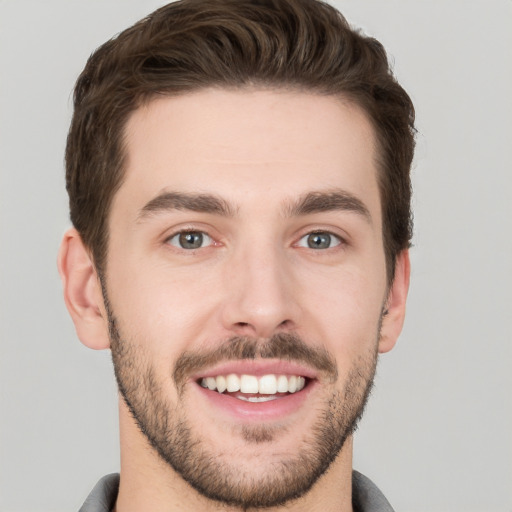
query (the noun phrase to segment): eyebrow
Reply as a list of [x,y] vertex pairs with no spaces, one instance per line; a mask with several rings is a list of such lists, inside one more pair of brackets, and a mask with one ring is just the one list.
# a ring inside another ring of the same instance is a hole
[[227,217],[231,217],[235,216],[235,211],[231,205],[223,199],[212,194],[173,192],[163,192],[144,205],[138,215],[138,220],[143,220],[149,216],[171,210],[185,210],[203,213],[210,213]]
[[[143,206],[138,215],[137,219],[141,221],[153,215],[172,210],[185,210],[197,212],[214,214],[226,217],[235,217],[238,210],[222,198],[212,194],[175,192],[165,191],[158,195]],[[361,200],[349,192],[342,190],[324,191],[309,192],[285,206],[284,213],[286,217],[301,216],[329,211],[347,211],[357,213],[371,224],[372,220],[369,210]]]
[[309,192],[287,206],[285,213],[288,216],[299,216],[330,211],[346,211],[355,213],[360,215],[371,224],[372,218],[368,208],[359,198],[346,191],[337,189],[330,191]]

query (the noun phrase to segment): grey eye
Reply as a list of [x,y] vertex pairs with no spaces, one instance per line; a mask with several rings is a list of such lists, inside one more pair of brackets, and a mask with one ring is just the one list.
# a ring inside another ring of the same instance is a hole
[[207,234],[199,231],[185,231],[176,234],[169,239],[169,243],[174,246],[183,249],[193,250],[194,249],[198,249],[211,244],[212,240]]
[[326,232],[313,232],[306,235],[299,240],[298,246],[317,250],[320,249],[328,249],[340,245],[341,241],[339,237],[330,233]]

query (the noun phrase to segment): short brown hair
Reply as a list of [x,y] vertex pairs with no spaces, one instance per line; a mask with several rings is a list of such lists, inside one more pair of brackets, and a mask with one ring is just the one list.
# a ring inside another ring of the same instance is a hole
[[208,87],[237,88],[247,86],[290,88],[343,97],[363,108],[373,125],[378,143],[378,177],[382,207],[384,247],[389,281],[393,280],[396,255],[409,246],[412,235],[410,168],[414,151],[414,108],[409,96],[394,78],[383,46],[376,40],[353,30],[338,11],[324,2],[313,0],[181,0],[162,7],[98,48],[88,61],[76,84],[74,95],[74,113],[66,146],[66,183],[70,201],[70,218],[91,252],[98,272],[104,271],[108,241],[108,215],[113,196],[122,184],[124,155],[123,138],[126,121],[134,110],[157,95],[176,95]]

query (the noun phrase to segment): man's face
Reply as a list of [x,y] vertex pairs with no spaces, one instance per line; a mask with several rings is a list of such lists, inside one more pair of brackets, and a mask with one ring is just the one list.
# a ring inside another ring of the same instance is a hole
[[382,317],[387,295],[385,262],[373,130],[361,110],[334,97],[279,91],[239,91],[205,90],[194,94],[154,100],[134,113],[126,126],[126,179],[114,197],[110,220],[109,252],[104,284],[111,324],[112,351],[120,389],[137,422],[158,453],[195,488],[208,497],[238,505],[276,505],[305,493],[335,458],[360,415],[373,378]]

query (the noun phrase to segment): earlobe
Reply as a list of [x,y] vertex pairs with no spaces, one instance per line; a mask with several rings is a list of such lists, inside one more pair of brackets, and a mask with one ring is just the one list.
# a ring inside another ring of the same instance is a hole
[[83,243],[79,233],[74,229],[70,229],[64,235],[58,255],[58,268],[63,284],[63,291],[65,303],[74,323],[77,334],[82,343],[90,348],[98,350],[109,348],[108,323],[105,312],[101,288],[97,273],[90,255]]
[[405,250],[397,255],[395,267],[395,274],[393,282],[389,290],[388,296],[385,307],[385,311],[383,315],[379,344],[379,352],[383,353],[387,352],[393,348],[402,329],[405,317],[406,303],[410,277],[410,268],[409,251]]

